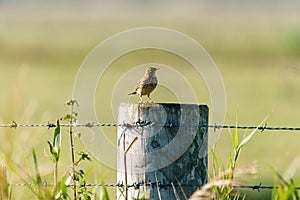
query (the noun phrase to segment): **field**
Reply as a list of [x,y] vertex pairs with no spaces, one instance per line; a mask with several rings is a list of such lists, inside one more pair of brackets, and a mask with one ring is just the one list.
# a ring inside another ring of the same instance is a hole
[[[1,93],[0,104],[0,123],[10,123],[14,120],[18,123],[42,123],[53,122],[70,111],[63,103],[72,97],[73,88],[77,73],[86,56],[101,42],[113,35],[132,28],[153,26],[173,29],[188,35],[203,46],[217,65],[224,82],[226,97],[226,124],[236,124],[236,115],[239,125],[257,125],[268,115],[267,126],[299,127],[300,87],[300,22],[299,5],[295,3],[285,4],[246,4],[225,3],[214,4],[196,3],[189,5],[176,2],[158,5],[154,3],[102,3],[83,4],[79,3],[58,5],[53,3],[16,3],[0,2],[0,67],[1,71],[0,88]],[[169,53],[156,50],[147,49],[130,53],[119,58],[112,63],[100,81],[95,95],[97,115],[100,123],[116,123],[113,112],[117,109],[117,104],[110,105],[112,101],[128,101],[127,95],[135,86],[128,83],[128,88],[123,98],[111,100],[114,87],[123,74],[133,67],[146,63],[162,63],[173,67],[189,81],[197,95],[198,101],[192,103],[207,104],[211,107],[210,97],[203,79],[195,77],[190,65],[181,59]],[[237,167],[242,167],[251,164],[255,161],[258,165],[258,171],[255,177],[246,178],[246,184],[256,184],[273,185],[273,167],[283,174],[295,159],[299,157],[299,132],[277,131],[264,131],[255,135],[242,151]],[[0,128],[0,153],[14,162],[25,166],[25,158],[31,159],[32,148],[36,149],[42,173],[46,175],[52,171],[52,165],[45,153],[48,149],[47,141],[52,139],[52,131],[45,128],[22,128],[12,129]],[[116,183],[116,171],[94,160],[94,172],[90,177],[90,182],[100,182],[100,174],[107,183]],[[224,129],[216,147],[216,154],[226,167],[231,147],[227,130]],[[71,163],[67,130],[64,130],[60,172],[63,173]],[[152,95],[155,102],[177,102],[174,94],[160,85]],[[117,140],[115,128],[104,128],[105,133],[115,145]],[[270,195],[270,191],[255,192],[249,191],[249,195]],[[76,140],[76,148],[85,149],[80,140]],[[10,171],[9,175],[14,183],[19,181]],[[130,77],[135,83],[142,74]],[[14,191],[22,191],[25,189],[14,188]],[[139,100],[134,97],[130,101],[134,102]],[[240,130],[241,137],[246,133]],[[108,153],[102,156],[112,156]],[[116,190],[110,190],[112,195]],[[30,192],[24,193],[30,196]],[[296,173],[295,178],[300,176]],[[174,91],[181,93],[185,91]]]

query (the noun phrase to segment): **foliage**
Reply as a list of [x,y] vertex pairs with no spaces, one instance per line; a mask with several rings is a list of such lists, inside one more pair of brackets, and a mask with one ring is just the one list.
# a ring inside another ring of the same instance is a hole
[[34,172],[32,172],[32,170],[29,166],[27,174],[18,164],[11,163],[3,157],[0,157],[6,164],[21,180],[27,187],[37,198],[38,199],[54,199],[56,188],[55,186],[54,188],[48,187],[44,187],[48,185],[47,184],[42,182],[42,178],[39,171],[38,162],[35,150],[33,149],[32,151],[34,168]]
[[[247,168],[241,169],[237,169],[236,165],[240,157],[242,148],[251,140],[257,130],[257,128],[252,131],[241,140],[239,139],[239,135],[238,128],[236,128],[234,134],[229,128],[229,134],[230,140],[232,144],[232,154],[230,152],[229,163],[226,169],[223,168],[218,158],[213,149],[210,149],[212,155],[215,174],[213,178],[199,190],[195,192],[190,199],[191,200],[196,199],[200,197],[203,199],[215,199],[226,200],[246,198],[245,196],[240,194],[238,191],[234,190],[233,186],[238,184],[234,178],[241,175],[245,175],[250,172],[252,173],[252,170]],[[260,126],[266,119],[259,125]]]
[[[7,166],[13,171],[38,199],[70,199],[69,188],[73,186],[75,199],[80,199],[84,200],[95,199],[94,196],[93,190],[85,185],[87,177],[89,176],[92,171],[92,166],[86,171],[83,169],[77,169],[82,162],[88,161],[92,162],[92,160],[88,153],[84,151],[81,151],[77,154],[78,158],[75,162],[75,158],[72,163],[73,168],[71,172],[67,171],[59,180],[58,175],[58,163],[60,159],[60,154],[62,145],[61,140],[61,133],[60,120],[57,120],[56,126],[54,130],[53,139],[52,143],[48,141],[49,149],[51,156],[51,160],[55,163],[54,172],[54,179],[53,184],[46,182],[42,177],[39,170],[38,158],[34,149],[32,151],[33,162],[34,166],[34,170],[32,170],[28,161],[26,161],[28,168],[27,173],[17,164],[9,162],[5,157],[0,155],[0,159],[4,161]],[[67,114],[63,119],[68,120],[72,123],[76,120],[77,114],[71,108],[71,114]],[[71,100],[66,103],[66,105],[73,106],[74,104],[78,105],[77,100]],[[108,194],[105,188],[102,200],[109,200]],[[70,130],[70,134],[74,134],[71,128]],[[72,181],[77,184],[72,185]],[[1,183],[1,190],[3,188]]]
[[[297,189],[297,184],[295,180],[291,177],[285,177],[278,172],[277,170],[273,168],[274,174],[275,174],[274,179],[274,187],[272,197],[273,200],[285,200],[287,199],[292,200],[292,199],[296,200],[300,199],[300,196]],[[299,180],[298,183],[299,185]]]

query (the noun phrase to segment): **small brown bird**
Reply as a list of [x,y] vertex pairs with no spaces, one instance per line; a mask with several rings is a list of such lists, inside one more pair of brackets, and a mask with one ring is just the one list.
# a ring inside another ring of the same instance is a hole
[[143,95],[147,95],[150,100],[152,100],[150,97],[150,93],[155,89],[158,83],[158,82],[155,72],[160,69],[152,66],[151,66],[147,68],[145,73],[138,83],[134,92],[127,94],[130,95],[138,94],[141,101],[142,101],[142,97]]

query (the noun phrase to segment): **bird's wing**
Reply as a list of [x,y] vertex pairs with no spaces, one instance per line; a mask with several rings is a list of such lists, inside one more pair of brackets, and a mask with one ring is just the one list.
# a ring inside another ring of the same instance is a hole
[[148,84],[150,84],[150,83],[149,79],[142,78],[142,80],[141,78],[138,84],[138,87],[143,87]]

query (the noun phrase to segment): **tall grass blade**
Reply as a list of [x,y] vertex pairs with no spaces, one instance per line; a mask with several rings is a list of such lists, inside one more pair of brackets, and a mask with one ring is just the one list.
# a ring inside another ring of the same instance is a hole
[[83,184],[86,180],[88,176],[89,176],[93,169],[93,167],[90,167],[84,174],[82,178],[81,176],[81,178],[78,182],[79,186]]
[[258,129],[258,127],[259,127],[266,121],[269,116],[267,116],[253,131],[241,141],[242,142],[238,145],[238,149],[241,149],[244,145],[248,143]]
[[0,198],[1,200],[5,200],[9,199],[8,193],[9,195],[8,187],[7,176],[6,167],[5,163],[1,161],[0,164]]
[[156,184],[158,195],[159,200],[163,200],[161,199],[160,188],[159,183],[157,178],[156,171],[155,174]]
[[12,163],[11,163],[7,160],[1,155],[0,154],[0,158],[12,171],[13,172],[18,176],[21,180],[30,190],[31,191],[35,194],[34,195],[38,196],[38,194],[34,189],[32,185],[24,178],[23,177],[13,165]]
[[213,158],[214,164],[217,168],[217,169],[221,169],[220,163],[215,153],[211,147],[208,148],[210,148],[210,152],[211,152]]
[[33,158],[35,171],[36,176],[36,180],[34,181],[37,186],[37,190],[39,198],[43,198],[44,196],[42,183],[42,179],[38,168],[38,163],[36,153],[34,149],[32,149]]
[[275,200],[276,199],[277,185],[277,176],[274,176],[273,187],[272,196],[272,200]]
[[180,200],[179,196],[178,195],[175,187],[172,181],[171,183],[174,195],[176,200]]
[[33,183],[35,181],[32,170],[30,166],[28,158],[26,158],[25,161],[29,175],[29,177]]
[[281,180],[279,181],[282,181],[284,185],[288,185],[288,183],[284,178],[284,177],[278,172],[279,171],[274,168],[272,168],[272,169],[277,177]]
[[35,169],[36,173],[36,181],[35,181],[38,186],[41,186],[42,184],[42,179],[38,168],[38,164],[35,150],[33,148],[32,150],[33,156]]
[[[108,191],[106,186],[102,187],[102,191],[103,193],[101,197],[101,200],[109,200],[109,196]],[[104,186],[104,183],[105,183],[103,179],[101,182]]]
[[230,140],[232,143],[232,148],[235,149],[236,148],[234,140],[235,140],[232,132],[231,129],[228,129]]
[[183,187],[182,187],[180,182],[177,178],[176,176],[175,178],[182,193],[185,200],[189,200],[188,199],[184,190]]
[[234,145],[235,149],[237,147],[239,143],[239,139],[238,128],[237,129],[238,125],[238,117],[237,116],[239,115],[236,114],[236,123],[235,134],[234,138],[235,137]]

